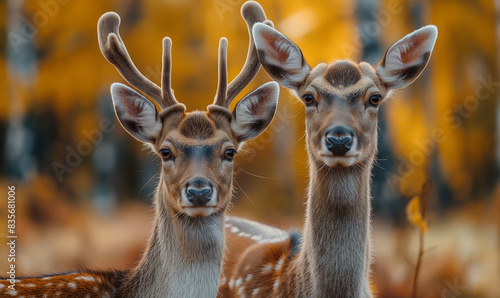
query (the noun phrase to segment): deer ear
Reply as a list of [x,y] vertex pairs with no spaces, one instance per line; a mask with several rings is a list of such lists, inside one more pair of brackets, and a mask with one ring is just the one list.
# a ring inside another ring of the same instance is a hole
[[239,101],[232,113],[230,128],[239,143],[255,138],[265,130],[269,125],[274,117],[276,111],[279,94],[279,85],[274,82],[269,82],[248,94],[243,99]]
[[396,89],[405,87],[415,81],[424,70],[429,60],[437,38],[438,33],[437,26],[429,25],[415,31],[407,35],[388,49],[384,57],[380,62],[376,69],[377,74],[381,80],[388,89]]
[[258,56],[264,69],[273,80],[286,87],[298,90],[307,77],[311,69],[305,60],[300,49],[289,39],[273,28],[262,23],[258,23],[253,26],[252,30]]
[[132,89],[120,83],[115,83],[111,85],[111,93],[115,112],[121,124],[129,134],[140,141],[154,144],[157,138],[159,138],[162,130],[162,122],[156,109],[156,108],[152,102]]

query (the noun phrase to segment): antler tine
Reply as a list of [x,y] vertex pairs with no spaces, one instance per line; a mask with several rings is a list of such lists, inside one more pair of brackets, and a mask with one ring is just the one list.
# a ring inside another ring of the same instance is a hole
[[100,49],[103,55],[118,71],[124,79],[139,90],[149,96],[159,104],[161,108],[165,108],[167,105],[163,99],[161,88],[159,87],[148,79],[141,73],[139,71],[132,61],[122,40],[119,34],[120,16],[114,12],[107,12],[101,16],[98,22],[98,39]]
[[161,85],[162,97],[165,102],[167,106],[170,106],[178,103],[172,91],[171,86],[171,68],[172,70],[171,56],[172,40],[168,37],[163,38],[163,49],[162,70]]
[[214,105],[225,106],[225,102],[227,97],[228,77],[227,64],[227,47],[228,43],[227,39],[224,37],[220,39],[219,47],[218,68],[218,83],[217,90],[214,102]]
[[247,54],[247,58],[240,72],[229,84],[227,88],[227,97],[223,106],[229,107],[233,99],[249,84],[259,71],[261,65],[257,55],[257,52],[253,41],[252,30],[253,25],[258,22],[263,22],[271,27],[273,26],[271,21],[266,21],[266,15],[261,5],[254,1],[247,1],[242,6],[241,13],[247,24],[249,35],[249,45]]

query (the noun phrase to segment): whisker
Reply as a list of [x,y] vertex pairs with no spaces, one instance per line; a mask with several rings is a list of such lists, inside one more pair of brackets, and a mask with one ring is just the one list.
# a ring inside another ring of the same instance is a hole
[[139,196],[143,190],[149,183],[153,179],[160,173],[160,170],[158,170],[147,182],[143,185],[139,192]]
[[255,174],[252,173],[247,171],[240,167],[240,170],[245,173],[252,176],[259,178],[265,179],[276,180],[281,180],[284,178],[272,177],[268,177]]
[[238,180],[234,180],[234,181],[237,185],[239,190],[241,190],[243,193],[254,207],[255,207],[255,204],[254,203],[246,193],[237,181]]

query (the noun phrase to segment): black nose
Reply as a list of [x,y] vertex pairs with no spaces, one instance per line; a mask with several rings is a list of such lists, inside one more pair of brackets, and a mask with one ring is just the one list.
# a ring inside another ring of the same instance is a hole
[[212,188],[209,182],[205,179],[199,178],[195,178],[186,184],[186,193],[188,201],[192,203],[194,207],[203,207],[211,200]]
[[350,129],[346,127],[342,126],[336,126],[329,129],[325,132],[325,144],[328,150],[335,156],[343,156],[352,148],[353,142],[354,132]]

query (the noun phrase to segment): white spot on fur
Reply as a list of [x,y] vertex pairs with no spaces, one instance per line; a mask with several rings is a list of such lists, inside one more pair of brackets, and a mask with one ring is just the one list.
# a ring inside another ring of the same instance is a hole
[[75,277],[75,280],[83,280],[93,282],[96,280],[91,276],[77,276],[79,277]]
[[76,284],[73,282],[69,282],[68,285],[70,288],[75,289],[76,289]]
[[47,276],[42,278],[43,280],[47,280],[52,278],[52,276]]
[[251,239],[258,242],[262,241],[262,237],[259,235],[255,235],[251,237]]
[[227,279],[224,275],[221,279],[220,284],[220,286],[222,286],[226,284],[227,280]]
[[270,264],[266,265],[264,265],[262,269],[262,273],[265,274],[271,272],[272,272],[273,268],[274,267]]
[[8,291],[7,292],[7,293],[13,296],[16,296],[17,295],[17,291],[10,290]]
[[246,278],[246,281],[250,281],[253,277],[253,275],[252,274],[248,274]]
[[50,282],[46,284],[47,287],[52,285],[52,283]]
[[245,298],[245,294],[242,293],[245,291],[245,287],[242,287],[238,289],[238,294],[240,297],[241,298]]
[[234,281],[235,283],[234,279],[231,279],[228,284],[230,286],[228,287],[232,289],[234,286]]
[[100,283],[102,282],[102,279],[99,277],[97,277],[97,282]]
[[240,295],[240,297],[244,297],[243,291],[244,293],[244,287],[240,287],[238,290],[238,295]]
[[258,294],[260,290],[260,288],[257,288],[252,291],[252,295],[254,296]]
[[276,237],[277,238],[264,239],[260,241],[257,241],[261,244],[266,244],[277,243],[282,242],[288,239],[288,235],[282,235],[284,236]]
[[238,236],[248,238],[250,238],[252,235],[248,233],[242,232],[238,234]]
[[110,298],[110,296],[108,292],[105,292],[103,296],[101,297],[106,298]]
[[235,283],[235,286],[239,287],[240,286],[241,286],[243,279],[242,278],[238,278]]
[[98,289],[95,285],[93,289],[95,293],[96,291],[97,293]]
[[275,269],[276,271],[280,271],[283,265],[284,261],[284,260],[282,257],[277,263]]
[[4,287],[4,285],[2,284],[0,284],[0,289]]
[[[288,239],[288,235],[283,235],[272,238],[264,239],[259,235],[253,235],[245,232],[241,232],[237,234],[239,235],[237,236],[242,237],[249,238],[261,244],[265,244],[278,243],[284,241]],[[235,227],[234,227],[230,230],[234,233],[237,233],[237,231],[240,231]]]
[[22,286],[26,287],[36,287],[36,285],[34,284],[27,284]]
[[280,282],[280,280],[281,279],[277,278],[273,286],[273,291],[276,291],[278,289]]
[[240,230],[236,227],[232,227],[231,230],[232,233],[238,233],[239,231]]

